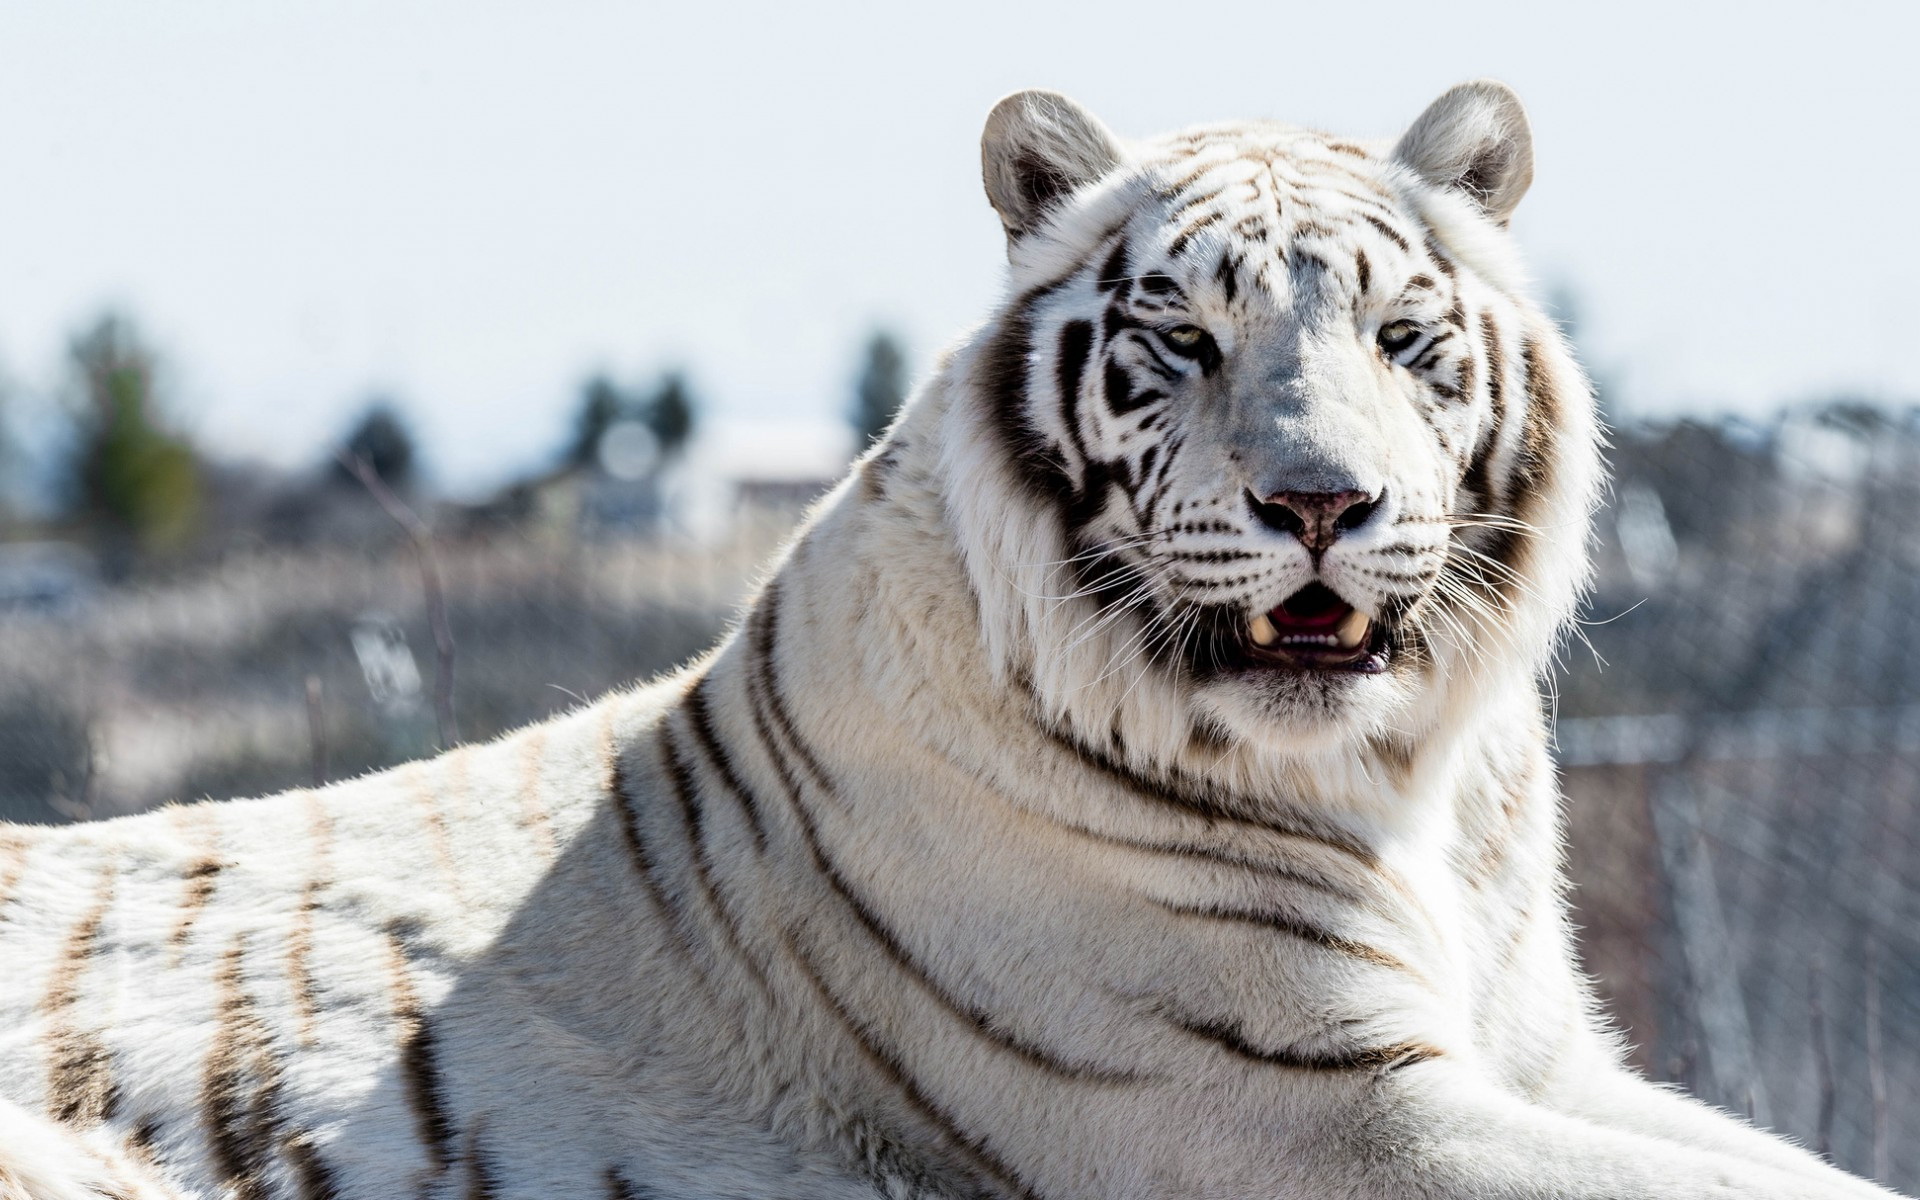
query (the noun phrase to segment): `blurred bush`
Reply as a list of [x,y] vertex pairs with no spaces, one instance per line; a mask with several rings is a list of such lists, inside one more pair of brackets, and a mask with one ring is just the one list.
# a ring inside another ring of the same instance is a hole
[[189,442],[164,428],[155,395],[155,359],[127,318],[109,313],[71,343],[71,369],[80,405],[73,477],[77,485],[79,514],[96,527],[96,535],[109,549],[109,567],[122,567],[133,552],[161,555],[185,546],[195,531],[201,512],[200,464]]

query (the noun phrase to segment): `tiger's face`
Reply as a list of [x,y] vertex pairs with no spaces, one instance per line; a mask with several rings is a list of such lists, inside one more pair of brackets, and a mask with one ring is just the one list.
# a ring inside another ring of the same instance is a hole
[[1470,673],[1477,657],[1535,659],[1570,605],[1584,566],[1543,548],[1540,520],[1584,505],[1593,471],[1560,451],[1567,430],[1591,443],[1587,393],[1556,335],[1513,289],[1503,227],[1532,170],[1524,117],[1506,89],[1482,83],[1450,92],[1389,152],[1277,124],[1204,128],[1128,150],[1063,98],[1031,92],[1005,100],[988,127],[987,186],[1008,227],[1016,296],[987,367],[1007,454],[1041,510],[1057,520],[1060,553],[1044,586],[1057,603],[1082,610],[1069,637],[1100,646],[1110,671],[1136,685],[1149,673],[1211,737],[1272,731],[1335,737],[1390,729],[1441,675]]

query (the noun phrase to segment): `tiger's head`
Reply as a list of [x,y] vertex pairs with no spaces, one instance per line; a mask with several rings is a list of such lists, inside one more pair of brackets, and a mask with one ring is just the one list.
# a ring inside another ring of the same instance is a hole
[[983,142],[985,185],[1008,235],[1011,283],[1005,308],[956,363],[968,401],[948,411],[950,494],[995,661],[1083,744],[1166,760],[1240,743],[1303,751],[1421,733],[1473,686],[1534,679],[1586,578],[1585,536],[1596,483],[1598,438],[1588,386],[1555,328],[1526,297],[1506,226],[1533,173],[1530,128],[1517,98],[1502,84],[1477,81],[1446,92],[1393,144],[1366,144],[1275,123],[1222,124],[1128,145],[1066,97],[1032,90],[1007,97],[991,112]]

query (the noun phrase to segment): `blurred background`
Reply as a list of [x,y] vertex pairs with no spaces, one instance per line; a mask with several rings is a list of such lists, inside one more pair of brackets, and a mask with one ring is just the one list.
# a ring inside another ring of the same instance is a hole
[[1920,177],[1910,146],[1920,87],[1906,61],[1920,24],[1913,6],[1206,5],[729,5],[97,2],[0,9],[0,819],[55,823],[336,779],[507,729],[680,662],[715,638],[769,551],[891,413],[943,344],[986,313],[1002,287],[1002,237],[977,183],[977,128],[994,98],[1023,85],[1064,89],[1131,135],[1212,119],[1272,116],[1355,135],[1392,136],[1450,83],[1491,74],[1518,87],[1535,120],[1539,178],[1515,225],[1553,308],[1584,352],[1613,427],[1615,487],[1600,520],[1600,584],[1558,674],[1558,734],[1583,953],[1643,1066],[1909,1192],[1920,1186],[1920,377],[1910,308],[1920,249],[1903,225]]

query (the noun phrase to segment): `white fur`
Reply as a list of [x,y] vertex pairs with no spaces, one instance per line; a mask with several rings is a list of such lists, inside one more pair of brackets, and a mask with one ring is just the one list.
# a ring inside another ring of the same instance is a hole
[[[1598,440],[1584,383],[1550,324],[1526,304],[1501,230],[1418,175],[1375,155],[1361,164],[1458,258],[1463,297],[1529,339],[1560,410],[1550,470],[1496,625],[1451,624],[1431,606],[1432,662],[1329,688],[1322,706],[1141,659],[1133,631],[1063,585],[1064,525],[1007,455],[986,373],[1022,295],[1062,283],[1035,321],[1056,330],[1087,302],[1086,259],[1124,222],[1157,255],[1170,239],[1152,208],[1190,160],[1175,139],[1143,145],[1014,233],[1010,307],[957,348],[887,437],[816,510],[733,635],[682,673],[499,741],[325,789],[52,831],[0,830],[0,1179],[38,1200],[107,1194],[100,1181],[123,1169],[153,1196],[898,1197],[1817,1197],[1885,1195],[1782,1142],[1628,1074],[1575,966],[1560,895],[1558,819],[1537,676],[1582,584]],[[1381,413],[1388,482],[1403,515],[1451,496],[1436,441],[1490,430],[1484,396],[1410,422],[1411,384],[1272,281],[1246,305],[1204,313],[1233,359],[1211,386],[1245,388],[1247,363],[1298,367],[1286,386],[1360,389],[1309,398]],[[1198,136],[1223,179],[1271,156],[1326,154],[1317,136],[1265,125]],[[1272,539],[1236,599],[1258,612],[1308,577],[1298,548]],[[1357,594],[1381,540],[1357,532],[1323,569]],[[1172,426],[1203,443],[1223,410],[1188,404]],[[1484,441],[1492,468],[1507,472],[1524,448],[1511,428]],[[1048,103],[1049,129],[1099,132]],[[70,1131],[28,1112],[82,1110]],[[1210,474],[1193,468],[1179,484],[1204,499]]]

